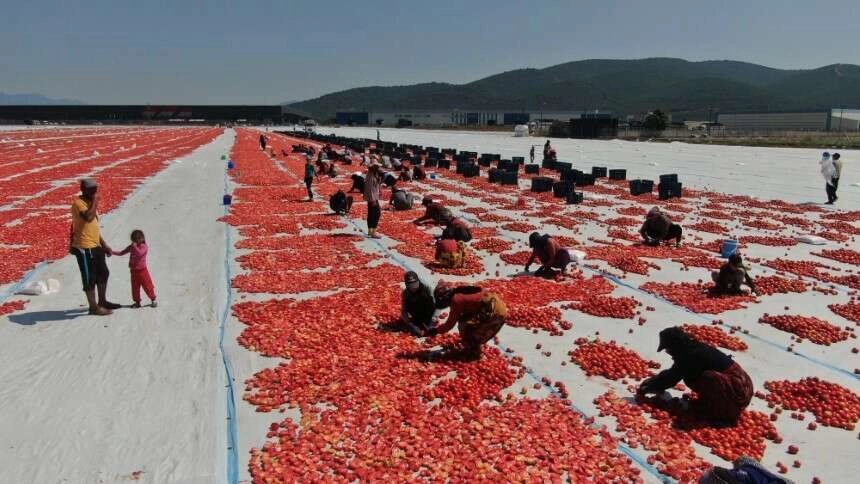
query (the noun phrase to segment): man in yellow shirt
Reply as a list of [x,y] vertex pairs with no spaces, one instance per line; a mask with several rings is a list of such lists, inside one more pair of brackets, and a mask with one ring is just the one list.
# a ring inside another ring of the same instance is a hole
[[[72,223],[69,250],[76,258],[81,274],[83,289],[86,294],[90,315],[108,315],[112,313],[111,309],[116,309],[121,306],[106,299],[106,290],[109,273],[106,263],[106,257],[111,255],[111,249],[101,237],[98,216],[98,186],[96,180],[88,178],[81,180],[80,185],[82,194],[73,203],[71,207]],[[98,288],[98,301],[94,291]]]

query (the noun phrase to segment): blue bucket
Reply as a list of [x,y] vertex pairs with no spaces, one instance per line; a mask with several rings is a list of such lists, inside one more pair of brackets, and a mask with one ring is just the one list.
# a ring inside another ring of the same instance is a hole
[[721,256],[724,258],[728,258],[737,251],[738,245],[738,240],[724,240],[721,250]]
[[234,161],[230,160],[229,162],[228,160],[227,167],[229,169],[233,169],[235,168],[235,164]]
[[232,195],[228,194],[224,194],[226,195],[223,195],[223,205],[231,205],[232,201]]
[[435,180],[436,178],[437,180],[437,174],[435,173],[431,173],[430,176],[430,178]]

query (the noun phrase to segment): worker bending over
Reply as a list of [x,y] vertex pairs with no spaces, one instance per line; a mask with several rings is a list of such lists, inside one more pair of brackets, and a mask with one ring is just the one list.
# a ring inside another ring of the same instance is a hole
[[672,367],[644,381],[637,391],[641,394],[659,394],[672,387],[682,380],[691,389],[697,393],[698,399],[692,403],[691,408],[696,416],[704,419],[714,426],[732,426],[736,424],[742,412],[750,403],[753,392],[753,385],[747,373],[729,356],[710,345],[694,340],[679,327],[671,327],[660,332],[658,351],[665,350],[673,359]]
[[472,240],[472,235],[470,227],[462,218],[456,217],[452,217],[444,221],[445,227],[440,238],[445,239],[452,239],[457,241],[468,242]]
[[456,323],[460,334],[461,340],[467,355],[474,358],[480,358],[482,345],[495,336],[506,322],[507,312],[506,305],[499,296],[475,286],[464,286],[456,287],[449,283],[442,281],[436,287],[434,293],[435,304],[437,309],[444,309],[450,307],[450,312],[446,322],[437,327],[430,330],[430,335],[448,333]]
[[446,221],[454,217],[449,210],[441,204],[433,201],[432,197],[425,196],[422,201],[422,205],[426,207],[425,214],[414,221],[415,224],[421,225],[431,223],[438,225],[442,225]]
[[559,269],[561,274],[564,275],[566,268],[572,261],[569,251],[548,234],[541,235],[537,232],[533,232],[529,237],[529,247],[532,248],[532,253],[525,266],[525,271],[529,272],[530,267],[536,258],[540,260],[541,266],[534,274],[543,277],[553,277],[557,274],[554,269]]
[[646,245],[654,246],[658,246],[664,241],[669,241],[675,238],[675,243],[676,247],[680,246],[682,238],[682,229],[679,225],[672,222],[665,213],[662,212],[659,207],[653,207],[649,211],[641,228],[640,233]]

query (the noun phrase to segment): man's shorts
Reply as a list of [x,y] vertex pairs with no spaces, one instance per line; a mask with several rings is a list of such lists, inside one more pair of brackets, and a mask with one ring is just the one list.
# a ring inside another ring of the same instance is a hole
[[72,249],[76,258],[80,272],[84,291],[93,290],[97,284],[102,284],[107,282],[109,273],[106,263],[106,258],[104,250],[100,247],[85,249],[74,248]]

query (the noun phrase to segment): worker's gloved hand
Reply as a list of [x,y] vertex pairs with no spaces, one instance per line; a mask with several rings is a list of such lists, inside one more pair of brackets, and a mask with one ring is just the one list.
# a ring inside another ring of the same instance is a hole
[[648,378],[640,384],[637,390],[637,394],[643,394],[656,393],[656,391],[653,387],[653,378]]

